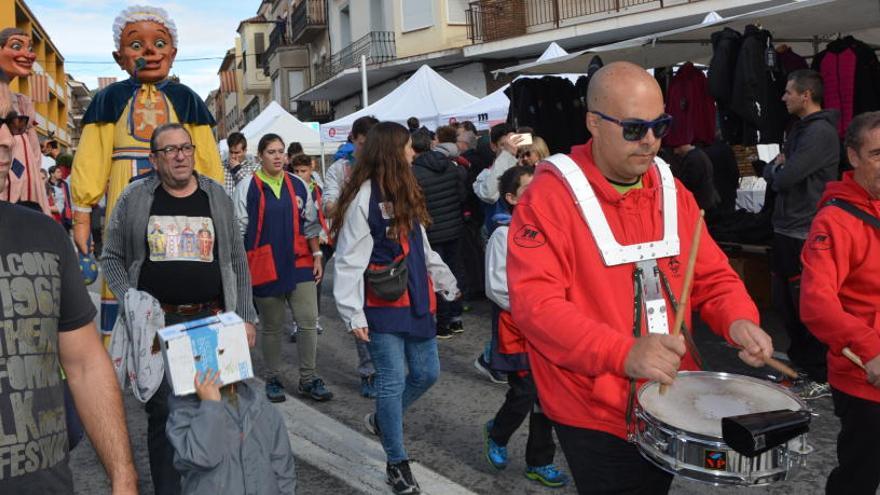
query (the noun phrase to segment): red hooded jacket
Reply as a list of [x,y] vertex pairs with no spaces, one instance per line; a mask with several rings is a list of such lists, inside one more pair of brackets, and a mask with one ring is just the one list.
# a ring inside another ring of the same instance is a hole
[[[607,267],[567,187],[546,164],[540,168],[517,207],[509,230],[508,275],[513,319],[526,339],[530,362],[543,410],[552,420],[566,425],[603,431],[626,439],[626,415],[629,381],[624,372],[624,363],[633,343],[634,306],[633,263]],[[595,191],[616,240],[625,245],[662,239],[661,182],[654,167],[643,176],[643,187],[621,195],[602,175],[592,160],[592,142],[572,148],[571,157],[580,166]],[[729,327],[737,318],[758,322],[758,311],[727,259],[704,229],[698,254],[690,304],[714,330],[728,338]],[[676,180],[678,228],[681,247],[679,256],[657,260],[659,267],[667,277],[677,298],[681,294],[692,235],[700,212],[691,194]],[[689,354],[683,360],[682,369],[697,369]],[[675,315],[670,310],[670,329]],[[690,326],[690,311],[686,322]]]
[[850,395],[880,403],[880,390],[867,383],[865,372],[842,355],[843,348],[848,347],[866,363],[880,354],[880,280],[877,275],[880,271],[880,231],[840,208],[832,206],[820,207],[833,197],[847,201],[867,213],[880,217],[880,200],[872,199],[866,190],[854,180],[852,172],[847,172],[841,181],[828,183],[802,253],[803,268],[800,298],[801,320],[818,339],[828,345],[828,380],[833,387]]

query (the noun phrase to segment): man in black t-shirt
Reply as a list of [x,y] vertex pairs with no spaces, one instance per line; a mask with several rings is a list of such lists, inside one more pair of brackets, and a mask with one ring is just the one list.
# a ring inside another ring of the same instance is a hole
[[[111,480],[114,494],[137,494],[137,476],[133,463],[120,392],[110,360],[102,345],[93,321],[97,311],[87,292],[69,239],[63,229],[47,215],[0,201],[0,493],[21,495],[73,494],[72,474],[68,466],[68,441],[61,370],[63,366],[80,418]],[[14,143],[6,123],[0,125],[0,197],[6,188]]]
[[[195,148],[188,132],[179,124],[164,124],[155,130],[152,137],[150,160],[156,172],[130,184],[117,201],[107,228],[102,264],[108,285],[120,303],[124,305],[125,293],[131,288],[148,293],[158,300],[165,314],[165,324],[170,325],[205,317],[223,311],[234,311],[244,319],[250,346],[254,344],[256,313],[253,307],[250,279],[243,243],[234,216],[232,202],[221,185],[208,178],[194,174]],[[148,417],[148,446],[152,478],[156,493],[172,495],[180,493],[179,476],[172,464],[174,452],[165,432],[171,387],[166,380],[148,400],[145,407]],[[150,351],[136,348],[135,353]]]

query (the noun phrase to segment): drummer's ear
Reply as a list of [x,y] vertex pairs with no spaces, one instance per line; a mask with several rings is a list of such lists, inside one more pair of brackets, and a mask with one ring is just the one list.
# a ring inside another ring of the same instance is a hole
[[587,129],[591,135],[596,136],[599,132],[599,122],[600,118],[595,113],[587,111],[585,121]]

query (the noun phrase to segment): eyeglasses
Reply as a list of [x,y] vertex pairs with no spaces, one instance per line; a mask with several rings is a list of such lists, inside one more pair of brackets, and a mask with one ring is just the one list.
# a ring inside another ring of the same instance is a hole
[[619,120],[597,111],[591,111],[589,113],[594,113],[604,120],[617,124],[622,128],[624,141],[638,141],[644,138],[647,134],[648,130],[653,130],[654,138],[661,139],[669,132],[673,118],[671,115],[664,114],[652,121],[647,121],[639,119],[631,119]]
[[20,135],[25,133],[28,129],[29,117],[24,115],[19,115],[13,111],[4,118],[0,118],[0,127],[5,124],[12,135]]
[[169,155],[172,156],[177,156],[181,151],[184,156],[189,157],[193,156],[196,146],[188,143],[183,145],[179,146],[170,145],[163,148],[157,149],[152,150],[152,152],[157,154],[161,153],[165,155],[166,159]]
[[524,150],[526,151],[521,151],[517,153],[516,158],[518,159],[530,156],[534,154],[534,151],[530,150]]

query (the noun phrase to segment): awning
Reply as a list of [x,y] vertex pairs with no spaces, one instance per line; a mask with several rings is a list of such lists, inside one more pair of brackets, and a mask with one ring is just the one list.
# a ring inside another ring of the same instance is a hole
[[777,42],[808,42],[815,36],[833,36],[839,33],[851,33],[880,26],[880,2],[873,0],[805,0],[682,28],[588,49],[544,62],[533,62],[493,71],[497,74],[550,74],[583,72],[593,57],[599,55],[605,64],[616,61],[629,61],[647,68],[668,66],[687,61],[707,63],[712,56],[711,34],[726,27],[742,32],[746,25],[756,24],[770,31]]
[[[380,63],[367,65],[367,84],[370,88],[395,78],[415,72],[421,66],[427,64],[433,67],[440,67],[445,65],[468,62],[464,59],[461,49],[454,49]],[[334,102],[356,95],[360,94],[362,88],[360,66],[345,69],[327,80],[315,85],[292,98],[296,100],[309,101],[326,100]]]

